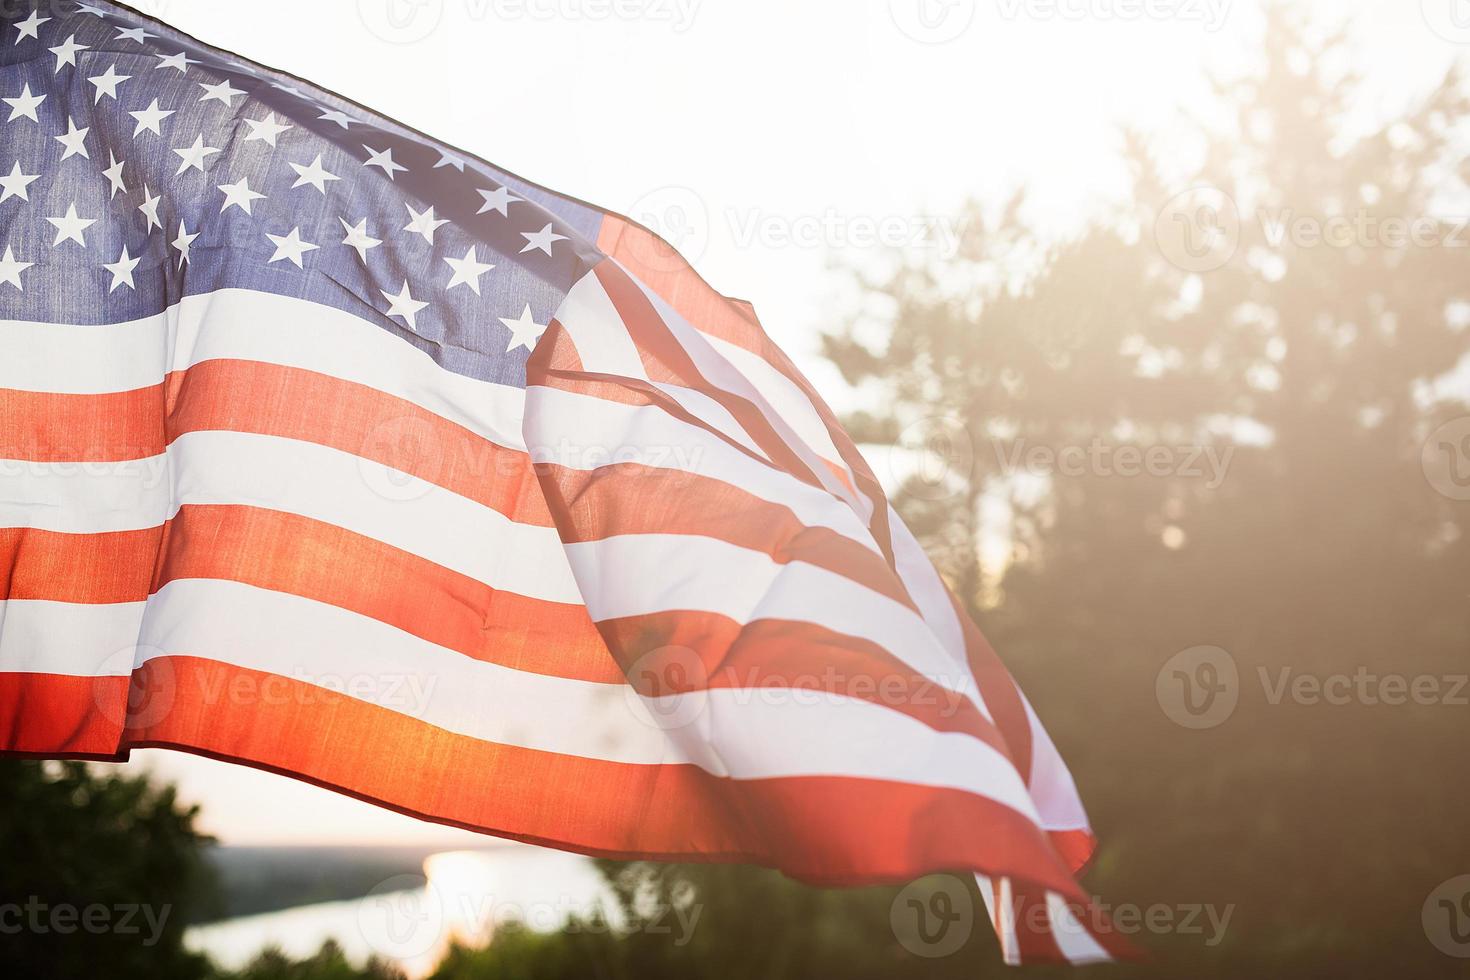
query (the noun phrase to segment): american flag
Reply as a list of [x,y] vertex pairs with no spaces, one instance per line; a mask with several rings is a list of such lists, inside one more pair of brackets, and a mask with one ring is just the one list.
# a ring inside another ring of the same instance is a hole
[[1007,960],[1103,960],[1123,949],[1073,877],[1095,845],[1069,773],[1023,695],[922,552],[833,414],[742,303],[720,296],[662,241],[636,223],[528,182],[308,83],[207,46],[118,4],[9,4],[0,34],[0,692],[0,748],[11,754],[121,759],[134,747],[168,747],[277,771],[442,823],[611,858],[757,862],[829,886],[901,881],[939,870],[976,873]]

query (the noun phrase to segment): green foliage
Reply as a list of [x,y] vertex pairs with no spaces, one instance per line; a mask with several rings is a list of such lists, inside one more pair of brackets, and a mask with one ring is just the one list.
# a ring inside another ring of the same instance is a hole
[[207,963],[183,949],[182,936],[189,909],[208,895],[208,878],[199,851],[205,839],[193,827],[197,809],[179,806],[171,788],[152,785],[144,778],[100,774],[81,762],[45,763],[0,759],[0,922],[0,959],[7,975],[21,977],[143,976],[161,979],[203,977]]
[[265,950],[239,972],[219,974],[221,980],[402,980],[403,973],[379,961],[373,961],[361,968],[351,965],[337,944],[329,940],[310,958],[294,961],[278,949]]

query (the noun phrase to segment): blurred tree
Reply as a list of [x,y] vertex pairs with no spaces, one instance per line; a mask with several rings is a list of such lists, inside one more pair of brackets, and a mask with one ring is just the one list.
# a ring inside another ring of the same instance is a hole
[[[1463,155],[1467,101],[1457,74],[1389,124],[1367,128],[1342,38],[1324,35],[1280,6],[1269,8],[1259,66],[1247,77],[1218,82],[1220,122],[1183,125],[1171,142],[1194,136],[1204,151],[1198,173],[1164,173],[1141,137],[1126,140],[1135,185],[1131,205],[1072,242],[1039,247],[1013,207],[986,222],[957,263],[904,259],[891,274],[862,280],[862,316],[826,340],[826,353],[879,409],[852,419],[862,438],[885,443],[904,433],[957,466],[910,476],[896,501],[1017,674],[1072,765],[1106,846],[1090,884],[1109,901],[1236,904],[1227,939],[1215,950],[1180,934],[1146,942],[1189,961],[1190,975],[1250,969],[1297,975],[1439,974],[1450,964],[1424,938],[1418,910],[1437,882],[1470,868],[1470,847],[1460,822],[1470,797],[1458,758],[1470,740],[1470,708],[1455,703],[1381,704],[1376,678],[1464,676],[1470,661],[1470,510],[1427,481],[1420,455],[1435,426],[1466,413],[1464,388],[1441,383],[1470,350],[1470,235],[1448,215],[1464,210]],[[1170,655],[1205,643],[1225,648],[1239,668],[1239,707],[1223,725],[1198,732],[1173,724],[1156,699],[1155,678]],[[1349,677],[1348,704],[1277,695],[1283,677]],[[1164,473],[1123,476],[1123,451],[1165,447]],[[1221,480],[1195,452],[1207,450],[1226,465]],[[1470,444],[1428,448],[1430,454],[1470,453]]]
[[294,960],[278,949],[267,949],[238,972],[225,972],[218,974],[221,980],[403,980],[404,973],[376,959],[360,968],[349,962],[340,946],[328,939],[314,955],[302,960]]
[[171,787],[157,787],[142,778],[99,774],[81,762],[52,763],[0,759],[0,931],[0,963],[8,977],[145,977],[164,980],[205,976],[207,961],[184,950],[182,939],[188,908],[209,896],[208,877],[199,849],[207,839],[193,828],[197,809],[179,805]]

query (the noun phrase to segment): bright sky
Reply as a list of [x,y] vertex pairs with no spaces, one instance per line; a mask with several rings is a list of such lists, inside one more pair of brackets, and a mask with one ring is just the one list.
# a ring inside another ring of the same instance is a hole
[[[834,253],[857,256],[876,232],[897,243],[943,249],[945,227],[936,221],[970,196],[993,201],[1024,182],[1033,199],[1035,220],[1061,229],[1119,190],[1115,126],[1123,120],[1156,128],[1205,92],[1203,68],[1239,66],[1260,37],[1257,0],[693,0],[174,0],[132,0],[135,4],[201,39],[312,80],[540,183],[662,227],[719,290],[753,300],[767,328],[828,395],[838,395],[837,376],[814,355],[817,331],[828,325],[834,286],[823,270]],[[136,755],[204,806],[204,827],[232,843],[456,841],[457,834],[273,775],[173,753],[143,752]],[[1368,116],[1387,115],[1438,80],[1453,59],[1470,48],[1470,4],[1463,0],[1333,0],[1323,9],[1353,17]]]

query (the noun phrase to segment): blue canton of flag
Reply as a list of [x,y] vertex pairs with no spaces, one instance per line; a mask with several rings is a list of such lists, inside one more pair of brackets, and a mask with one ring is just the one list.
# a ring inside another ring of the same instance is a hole
[[[441,367],[479,379],[523,386],[525,360],[569,287],[596,256],[584,243],[600,217],[313,86],[160,32],[118,7],[43,3],[17,12],[0,39],[0,230],[0,317],[101,324],[153,315],[186,296],[234,286],[298,297],[367,317],[433,356]],[[560,206],[560,218],[541,203]]]

